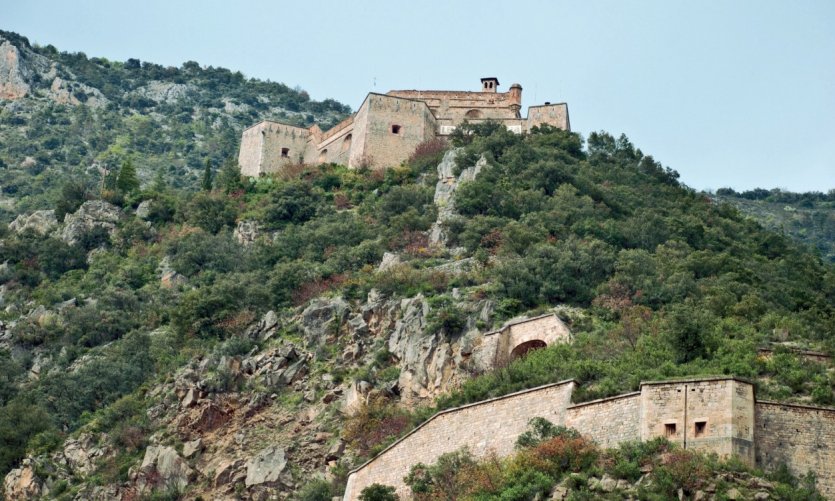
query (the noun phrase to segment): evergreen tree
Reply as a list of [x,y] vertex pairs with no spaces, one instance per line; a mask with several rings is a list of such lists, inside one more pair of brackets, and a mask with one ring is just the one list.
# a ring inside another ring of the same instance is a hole
[[227,193],[243,188],[243,184],[241,182],[241,176],[239,168],[234,158],[228,158],[223,164],[217,174],[216,185],[218,188],[223,190]]
[[211,161],[207,159],[205,164],[204,173],[201,185],[203,190],[208,191],[212,191],[212,185],[213,181]]
[[136,173],[136,169],[131,160],[128,159],[123,163],[118,175],[116,186],[122,193],[131,193],[139,189],[139,180]]

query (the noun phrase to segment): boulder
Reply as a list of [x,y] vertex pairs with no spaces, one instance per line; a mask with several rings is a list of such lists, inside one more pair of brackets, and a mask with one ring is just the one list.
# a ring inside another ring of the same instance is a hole
[[31,230],[41,235],[45,235],[53,231],[58,225],[54,210],[39,210],[27,215],[21,214],[9,224],[9,229],[17,233],[21,233],[27,230]]
[[179,456],[174,448],[167,446],[149,446],[146,450],[140,469],[145,476],[145,483],[152,487],[162,486],[169,487],[175,487],[181,491],[187,486],[194,473],[183,458]]
[[199,438],[194,440],[183,443],[183,456],[187,459],[194,457],[198,454],[203,450],[203,444],[202,439]]
[[245,484],[248,487],[261,484],[277,482],[287,467],[287,462],[284,450],[274,445],[263,450],[256,456],[247,462]]
[[65,225],[60,234],[60,238],[71,245],[78,243],[85,234],[93,229],[100,228],[104,229],[110,237],[115,232],[117,223],[122,215],[122,211],[117,207],[107,202],[99,200],[85,202],[74,214],[68,214],[65,218]]
[[391,268],[401,263],[401,259],[397,254],[389,252],[385,252],[379,265],[377,269],[378,272],[381,272]]
[[336,335],[338,330],[348,313],[349,307],[348,303],[340,297],[326,299],[320,298],[312,300],[310,304],[302,313],[300,322],[307,338],[311,344],[322,344],[329,335]]
[[138,205],[135,211],[135,216],[141,219],[146,220],[150,217],[152,205],[152,200],[144,200]]

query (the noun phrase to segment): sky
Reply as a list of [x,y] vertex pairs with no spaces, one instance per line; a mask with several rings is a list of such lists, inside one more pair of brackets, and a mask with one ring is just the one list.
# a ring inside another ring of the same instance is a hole
[[503,92],[514,82],[523,85],[523,107],[546,102],[567,102],[572,129],[585,137],[602,129],[614,135],[626,134],[632,143],[664,165],[677,170],[686,185],[702,190],[731,187],[740,191],[757,187],[824,192],[835,188],[835,0],[707,0],[701,1],[543,0],[467,1],[445,0],[266,1],[186,0],[0,0],[0,28],[20,33],[35,43],[113,60],[138,59],[176,67],[187,61],[240,71],[247,76],[305,88],[314,100],[333,98],[356,109],[369,91],[384,92],[394,89],[479,90],[481,76],[498,76]]

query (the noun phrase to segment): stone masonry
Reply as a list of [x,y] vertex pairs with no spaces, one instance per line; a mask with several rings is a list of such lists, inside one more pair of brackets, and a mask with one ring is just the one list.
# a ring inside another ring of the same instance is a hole
[[420,143],[433,138],[449,136],[462,122],[480,123],[488,120],[500,122],[509,130],[521,134],[536,126],[549,125],[565,130],[571,130],[566,103],[537,105],[530,107],[527,119],[521,117],[522,86],[513,83],[508,92],[498,92],[498,79],[483,77],[480,91],[441,91],[395,90],[385,94],[369,93],[356,113],[324,133],[317,125],[306,128],[270,121],[262,121],[246,129],[242,134],[239,163],[243,175],[256,176],[281,171],[284,166],[294,163],[320,164],[325,163],[341,163],[353,168],[364,167],[384,168],[398,165],[409,157]]
[[835,409],[756,401],[754,386],[749,382],[731,377],[706,377],[700,378],[642,383],[638,392],[572,405],[570,399],[576,382],[564,381],[440,412],[350,474],[344,500],[356,500],[363,489],[374,483],[394,486],[401,498],[409,498],[410,493],[403,480],[412,465],[420,462],[430,464],[443,454],[467,447],[474,455],[483,457],[491,452],[503,457],[512,453],[516,438],[527,429],[528,420],[542,416],[553,423],[574,428],[603,447],[612,447],[623,441],[649,439],[663,435],[684,448],[716,453],[724,458],[734,454],[749,465],[771,470],[785,463],[795,475],[804,475],[810,471],[816,474],[820,491],[831,500],[835,497]]

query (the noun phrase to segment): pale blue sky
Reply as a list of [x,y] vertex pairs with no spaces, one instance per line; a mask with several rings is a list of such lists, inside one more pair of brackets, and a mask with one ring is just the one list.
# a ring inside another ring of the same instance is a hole
[[315,99],[333,98],[357,108],[367,92],[409,88],[477,90],[481,76],[498,76],[504,90],[514,81],[524,86],[524,107],[546,101],[568,101],[572,128],[586,136],[594,129],[626,134],[640,149],[681,173],[683,182],[697,189],[775,187],[799,191],[835,189],[835,0],[762,1],[509,1],[308,1],[44,0],[0,0],[0,28],[20,33],[41,44],[116,60],[132,57],[167,65],[178,65],[187,60],[239,70],[246,75],[301,86]]

